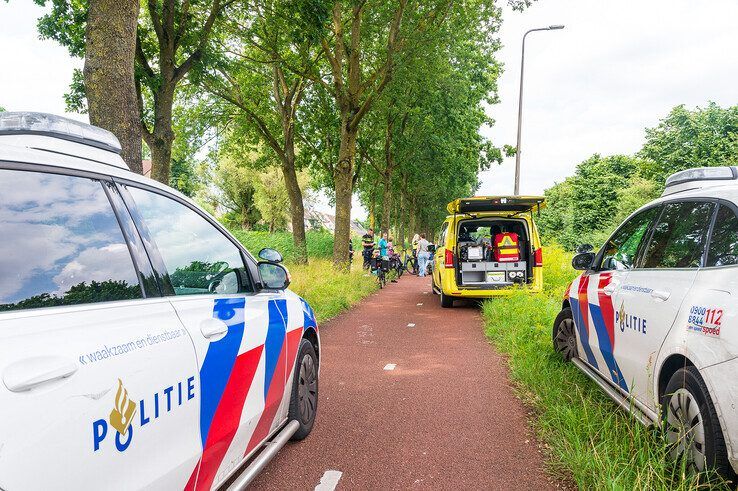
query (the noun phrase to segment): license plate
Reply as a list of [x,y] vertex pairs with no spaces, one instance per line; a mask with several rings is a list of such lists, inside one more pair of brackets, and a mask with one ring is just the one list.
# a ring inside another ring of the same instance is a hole
[[505,273],[503,272],[494,272],[490,273],[487,273],[487,282],[490,283],[501,283],[505,281]]

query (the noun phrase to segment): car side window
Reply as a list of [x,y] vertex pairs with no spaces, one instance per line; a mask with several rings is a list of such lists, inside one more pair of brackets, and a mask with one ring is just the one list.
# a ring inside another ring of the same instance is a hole
[[724,205],[720,205],[716,217],[708,250],[707,262],[706,266],[725,266],[738,264],[738,218],[730,207]]
[[438,244],[439,247],[444,247],[446,244],[446,240],[448,229],[448,222],[444,222],[441,230],[439,239]]
[[0,170],[0,268],[0,311],[4,311],[142,298],[142,291],[127,244],[101,182],[87,178],[13,170]]
[[[246,276],[243,272],[244,264],[239,248],[207,220],[192,209],[175,200],[153,192],[133,187],[127,187],[130,192],[168,271],[174,291],[176,295],[208,294],[230,294],[253,290],[248,283],[244,284]],[[238,281],[238,274],[243,281]]]
[[666,204],[662,213],[654,227],[653,233],[644,255],[643,268],[695,268],[700,266],[704,248],[705,239],[714,208],[714,204],[707,202],[679,202]]
[[659,207],[653,207],[643,211],[632,217],[623,224],[604,245],[600,270],[624,270],[631,269],[635,264],[640,246],[645,236],[657,214],[660,209]]

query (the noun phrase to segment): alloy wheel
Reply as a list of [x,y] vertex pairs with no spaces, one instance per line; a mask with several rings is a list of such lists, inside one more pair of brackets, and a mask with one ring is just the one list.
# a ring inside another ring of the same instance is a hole
[[314,416],[317,404],[317,377],[314,360],[310,355],[305,354],[300,365],[299,377],[298,398],[299,408],[302,421],[304,423],[311,421]]
[[699,472],[703,471],[706,467],[705,444],[705,429],[702,415],[697,401],[690,391],[684,388],[680,388],[673,393],[669,399],[666,426],[667,440],[671,447],[671,454],[673,458],[685,457],[688,466]]
[[564,318],[559,324],[556,336],[554,340],[556,351],[562,354],[567,361],[577,356],[577,346],[573,320],[570,318]]

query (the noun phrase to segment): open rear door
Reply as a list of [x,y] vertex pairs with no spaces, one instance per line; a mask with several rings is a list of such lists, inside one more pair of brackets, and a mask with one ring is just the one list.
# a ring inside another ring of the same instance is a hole
[[545,198],[541,196],[485,196],[483,197],[461,198],[453,201],[448,204],[447,209],[449,213],[454,214],[489,212],[501,212],[522,213],[530,211],[538,211],[545,206]]

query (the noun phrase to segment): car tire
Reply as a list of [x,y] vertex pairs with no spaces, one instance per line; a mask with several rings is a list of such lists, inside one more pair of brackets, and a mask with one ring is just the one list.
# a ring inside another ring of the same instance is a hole
[[441,288],[440,293],[440,303],[442,308],[453,308],[454,298],[445,294]]
[[296,441],[301,440],[308,436],[312,429],[318,409],[318,362],[314,347],[310,341],[302,338],[295,364],[289,411],[289,420],[295,420],[300,423],[300,427],[290,439]]
[[666,440],[670,443],[672,457],[681,458],[687,449],[689,467],[698,471],[713,469],[723,478],[735,482],[735,474],[729,462],[726,445],[720,423],[707,387],[697,368],[693,366],[687,366],[677,370],[670,378],[661,401],[662,425]]
[[562,355],[565,361],[569,361],[573,358],[578,356],[578,349],[576,337],[576,332],[572,312],[570,308],[565,308],[560,311],[555,320],[553,326],[553,332],[552,337],[554,350]]

